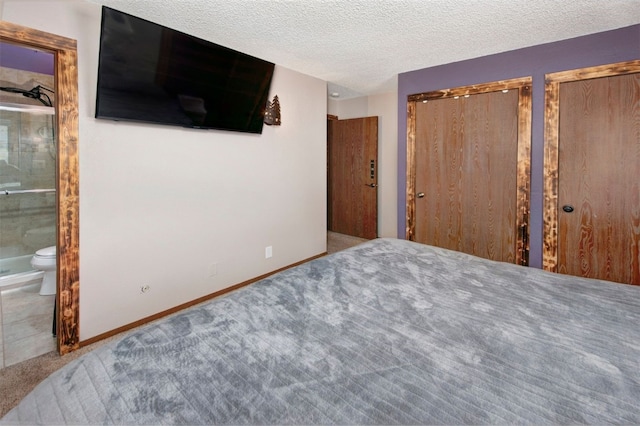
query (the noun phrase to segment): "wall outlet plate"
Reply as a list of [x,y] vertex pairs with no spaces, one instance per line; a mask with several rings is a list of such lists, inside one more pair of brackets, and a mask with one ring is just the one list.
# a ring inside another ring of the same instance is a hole
[[218,264],[217,263],[213,263],[209,265],[209,269],[208,273],[209,277],[213,277],[216,275],[217,275]]

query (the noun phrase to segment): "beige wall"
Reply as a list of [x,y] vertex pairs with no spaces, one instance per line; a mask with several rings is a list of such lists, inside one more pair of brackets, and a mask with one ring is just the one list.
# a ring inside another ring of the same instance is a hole
[[329,99],[328,104],[328,113],[343,119],[371,116],[378,116],[379,133],[378,138],[378,171],[379,175],[378,200],[378,237],[397,237],[397,113],[396,109],[397,101],[397,92],[391,92],[382,94],[343,100]]
[[[100,18],[100,5],[82,1],[44,0],[40,1],[5,1],[1,14],[4,20],[78,40],[80,121],[80,331],[83,340],[326,251],[326,82],[277,66],[270,96],[279,95],[284,125],[277,127],[266,126],[262,135],[186,129],[165,126],[124,123],[94,119],[94,113]],[[266,246],[273,246],[273,258],[265,259]],[[151,287],[144,295],[140,290],[145,284]]]

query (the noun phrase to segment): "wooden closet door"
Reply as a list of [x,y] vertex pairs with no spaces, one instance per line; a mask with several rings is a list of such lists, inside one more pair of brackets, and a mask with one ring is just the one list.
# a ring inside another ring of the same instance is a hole
[[517,220],[516,215],[518,190],[518,89],[475,94],[467,97],[461,96],[415,103],[415,163],[416,167],[415,188],[417,194],[415,204],[415,241],[468,253],[490,259],[516,263]]
[[640,73],[562,82],[559,89],[558,172],[558,213],[557,270],[562,273],[640,285]]

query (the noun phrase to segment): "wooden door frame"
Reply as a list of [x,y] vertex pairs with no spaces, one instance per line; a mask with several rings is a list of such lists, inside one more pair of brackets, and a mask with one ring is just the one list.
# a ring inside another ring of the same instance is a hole
[[57,146],[56,181],[56,202],[57,218],[56,235],[57,257],[57,285],[56,298],[57,348],[60,355],[79,349],[79,192],[78,123],[79,119],[78,102],[77,44],[75,40],[2,21],[0,27],[0,40],[54,53],[54,72]]
[[331,175],[330,173],[331,169],[331,161],[329,140],[330,136],[329,134],[330,128],[329,121],[335,121],[339,120],[338,115],[327,114],[327,146],[326,165],[327,187],[327,217],[326,215],[327,230],[330,228],[331,224],[330,220],[332,216],[332,191],[330,183]]
[[640,60],[629,61],[546,74],[545,79],[545,94],[544,167],[543,244],[543,269],[548,271],[557,272],[558,264],[558,209],[559,143],[560,84],[568,82],[636,73],[640,73]]
[[517,189],[516,226],[518,238],[516,242],[516,264],[528,265],[529,243],[530,181],[531,143],[532,77],[523,77],[514,79],[504,80],[416,94],[408,96],[407,107],[407,165],[406,188],[406,240],[415,240],[416,166],[416,104],[420,102],[507,90],[519,90],[518,100],[517,163]]

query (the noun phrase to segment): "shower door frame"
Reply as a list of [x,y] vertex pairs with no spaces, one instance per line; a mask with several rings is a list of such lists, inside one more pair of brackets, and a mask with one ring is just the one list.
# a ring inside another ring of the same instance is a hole
[[0,20],[0,41],[27,46],[54,53],[55,129],[57,137],[56,186],[56,205],[57,215],[56,237],[57,255],[56,330],[58,352],[62,355],[80,348],[79,335],[79,166],[78,149],[79,133],[77,51],[77,44],[76,40],[6,22]]

